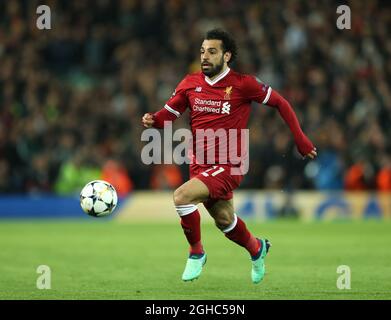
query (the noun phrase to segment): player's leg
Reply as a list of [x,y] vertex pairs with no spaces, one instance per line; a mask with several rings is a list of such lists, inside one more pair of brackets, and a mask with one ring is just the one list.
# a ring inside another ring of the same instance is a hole
[[234,213],[233,200],[221,200],[209,201],[204,204],[206,208],[215,221],[216,226],[232,241],[245,248],[250,254],[252,262],[252,269],[251,276],[254,283],[258,283],[263,279],[265,272],[264,259],[271,243],[266,239],[258,239],[248,230],[244,221]]
[[197,206],[197,204],[207,199],[209,195],[208,187],[201,181],[196,178],[192,178],[175,190],[173,198],[176,209],[181,219],[181,225],[190,247],[189,252],[189,256],[182,278],[185,281],[193,280],[198,278],[206,261],[206,255],[204,252],[201,240],[201,236],[200,215]]
[[203,182],[196,178],[193,178],[183,184],[174,191],[173,198],[175,205],[197,204],[206,200],[209,196],[209,190],[207,186]]
[[190,245],[190,254],[203,254],[203,249],[201,241],[200,220],[200,215],[198,209],[197,204],[207,199],[209,194],[207,186],[201,181],[195,178],[188,181],[174,191],[173,198],[176,210],[181,219],[181,226]]
[[209,208],[208,204],[206,207],[209,213],[213,218],[217,227],[224,233],[227,238],[245,248],[249,252],[252,257],[256,256],[259,252],[261,245],[259,241],[247,228],[245,222],[241,219],[234,213],[233,200],[231,199],[229,200],[218,200],[213,203]]

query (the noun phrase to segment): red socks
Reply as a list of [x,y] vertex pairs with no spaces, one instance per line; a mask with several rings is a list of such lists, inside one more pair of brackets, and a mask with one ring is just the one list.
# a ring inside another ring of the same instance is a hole
[[[182,205],[176,206],[176,209],[181,218],[181,225],[188,242],[190,245],[190,254],[202,254],[204,253],[201,241],[201,236],[200,215],[197,206],[192,204],[190,205]],[[256,256],[259,252],[260,248],[260,241],[252,235],[247,228],[245,222],[235,215],[234,221],[230,226],[223,230],[225,236],[234,242],[243,247],[249,252],[252,257]]]
[[225,236],[242,247],[246,248],[252,257],[257,255],[259,251],[260,247],[260,242],[248,231],[245,222],[235,215],[235,219],[233,223],[229,227],[224,230]]
[[177,211],[181,218],[181,225],[188,242],[190,245],[190,254],[204,254],[203,247],[201,241],[200,215],[196,205],[187,205],[185,206],[176,206]]

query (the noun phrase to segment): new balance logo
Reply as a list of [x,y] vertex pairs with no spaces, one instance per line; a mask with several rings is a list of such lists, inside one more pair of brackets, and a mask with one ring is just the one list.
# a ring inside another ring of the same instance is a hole
[[195,92],[201,92],[202,91],[202,87],[196,87],[195,90]]
[[230,102],[227,102],[223,103],[223,106],[221,112],[222,114],[227,113],[225,114],[230,114],[230,110],[231,106],[229,103]]

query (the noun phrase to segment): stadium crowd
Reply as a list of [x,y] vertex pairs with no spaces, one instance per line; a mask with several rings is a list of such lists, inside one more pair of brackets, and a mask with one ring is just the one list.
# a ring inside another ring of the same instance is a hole
[[[254,104],[250,124],[250,169],[240,188],[305,189],[391,190],[391,40],[387,30],[391,30],[391,10],[385,1],[344,1],[351,7],[352,29],[340,30],[336,27],[338,1],[249,1],[121,0],[73,1],[47,0],[52,16],[50,30],[39,30],[36,25],[38,1],[13,0],[0,2],[0,192],[46,192],[71,193],[79,190],[84,183],[97,177],[103,177],[116,185],[121,195],[136,189],[173,189],[188,178],[187,166],[148,166],[141,163],[141,116],[146,112],[160,109],[186,73],[198,70],[200,44],[205,31],[215,27],[223,27],[236,38],[240,54],[233,69],[255,75],[281,93],[293,106],[307,134],[317,146],[319,157],[314,162],[303,161],[296,152],[290,131],[274,109]],[[174,129],[188,126],[187,115],[175,122]]]

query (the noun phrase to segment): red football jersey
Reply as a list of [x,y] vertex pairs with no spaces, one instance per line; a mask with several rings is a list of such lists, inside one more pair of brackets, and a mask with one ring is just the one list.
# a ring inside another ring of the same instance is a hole
[[[248,143],[248,135],[245,137],[249,116],[252,101],[267,104],[272,88],[263,83],[253,76],[239,73],[227,68],[223,73],[213,80],[211,80],[201,72],[187,75],[179,84],[165,106],[166,109],[178,117],[188,109],[190,109],[190,124],[193,137],[193,154],[192,163],[205,164],[230,164],[236,166],[248,155],[247,147]],[[212,138],[205,134],[207,129],[212,129],[217,134]],[[215,157],[210,157],[212,153]]]

